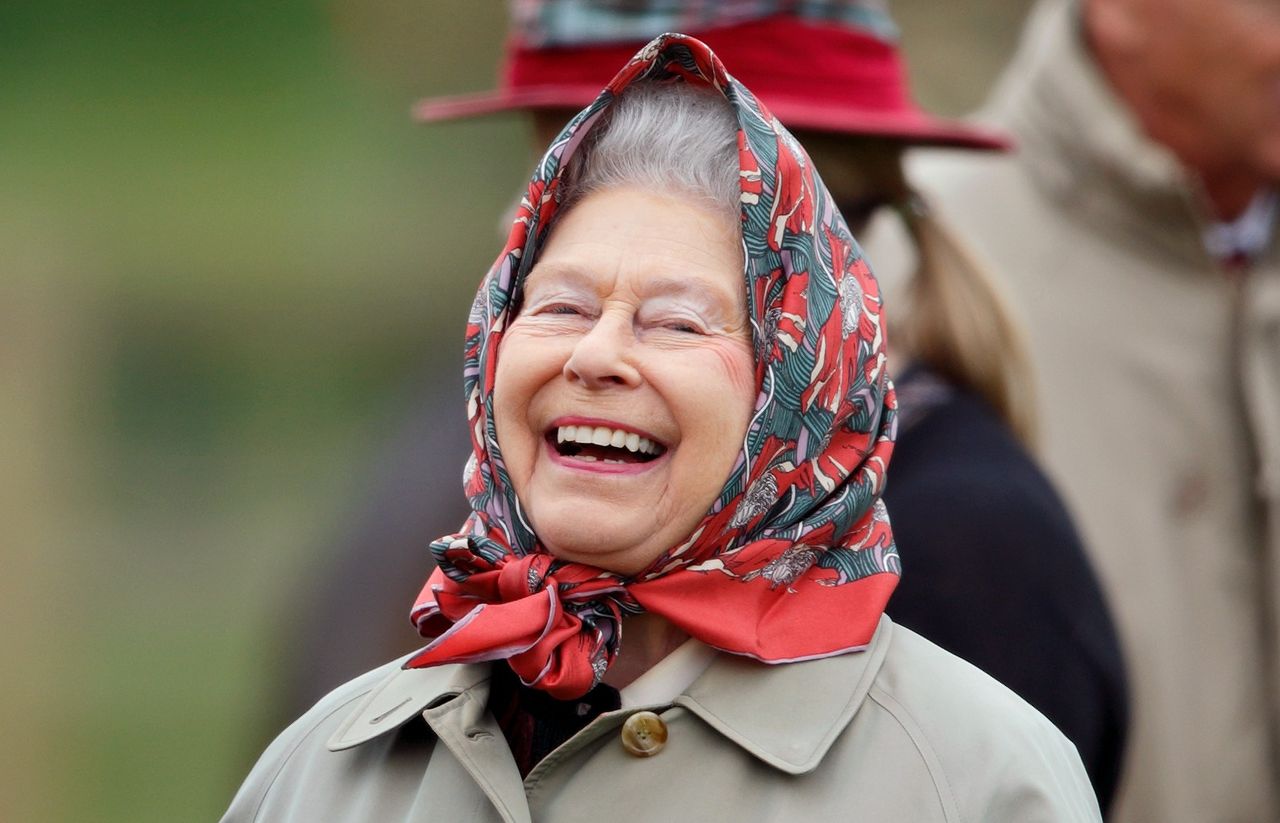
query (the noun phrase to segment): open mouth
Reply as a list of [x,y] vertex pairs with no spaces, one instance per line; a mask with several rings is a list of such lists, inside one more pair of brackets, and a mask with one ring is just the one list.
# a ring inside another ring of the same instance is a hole
[[558,454],[563,457],[586,462],[598,462],[618,464],[639,464],[651,462],[661,456],[667,449],[662,444],[633,432],[601,426],[579,425],[555,426],[546,433],[548,441]]

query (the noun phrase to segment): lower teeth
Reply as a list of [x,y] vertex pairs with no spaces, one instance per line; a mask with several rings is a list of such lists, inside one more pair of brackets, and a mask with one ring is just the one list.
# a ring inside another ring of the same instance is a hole
[[624,460],[612,458],[598,458],[592,455],[574,455],[572,459],[589,462],[602,462],[612,464],[622,464],[628,462]]

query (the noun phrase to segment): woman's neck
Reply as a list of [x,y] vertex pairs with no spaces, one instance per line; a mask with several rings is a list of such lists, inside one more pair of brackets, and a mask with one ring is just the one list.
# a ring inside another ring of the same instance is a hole
[[622,622],[621,648],[617,657],[603,677],[605,683],[619,690],[628,686],[687,640],[688,635],[664,618],[650,613],[626,616]]

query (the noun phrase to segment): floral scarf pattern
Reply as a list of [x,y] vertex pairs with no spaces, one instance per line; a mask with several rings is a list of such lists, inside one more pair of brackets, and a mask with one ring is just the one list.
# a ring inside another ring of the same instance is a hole
[[[437,566],[412,609],[412,619],[429,642],[405,667],[505,659],[523,682],[564,700],[582,695],[598,683],[620,649],[622,616],[646,611],[661,615],[690,635],[720,650],[776,664],[858,651],[869,643],[901,570],[881,496],[896,429],[896,399],[887,372],[879,286],[803,149],[758,100],[729,74],[705,43],[683,35],[666,33],[646,45],[587,108],[569,123],[541,158],[518,210],[505,247],[479,289],[466,328],[464,379],[473,450],[463,477],[473,511],[462,530],[431,544]],[[757,398],[741,451],[718,499],[691,535],[632,578],[554,558],[540,545],[509,483],[493,425],[493,391],[499,342],[520,304],[522,284],[549,232],[568,158],[602,112],[630,85],[638,81],[683,82],[709,86],[724,94],[737,115],[747,304],[755,348]]]

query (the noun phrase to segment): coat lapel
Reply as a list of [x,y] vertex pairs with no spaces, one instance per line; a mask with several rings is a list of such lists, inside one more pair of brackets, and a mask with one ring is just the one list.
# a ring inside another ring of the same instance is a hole
[[327,747],[330,751],[339,751],[351,748],[398,728],[430,707],[462,694],[489,678],[489,664],[453,665],[421,669],[399,669],[373,690],[362,700],[328,740]]
[[888,617],[883,615],[874,637],[864,651],[797,663],[770,665],[733,655],[721,654],[675,703],[688,709],[726,737],[762,761],[788,774],[800,774],[813,770],[862,705],[889,649],[893,626]]
[[417,717],[422,717],[461,768],[471,777],[493,804],[505,823],[529,823],[529,813],[520,776],[500,728],[487,709],[491,664],[448,665],[418,669],[399,669],[366,697],[343,722],[329,740],[326,746],[333,752],[358,746],[398,728]]

